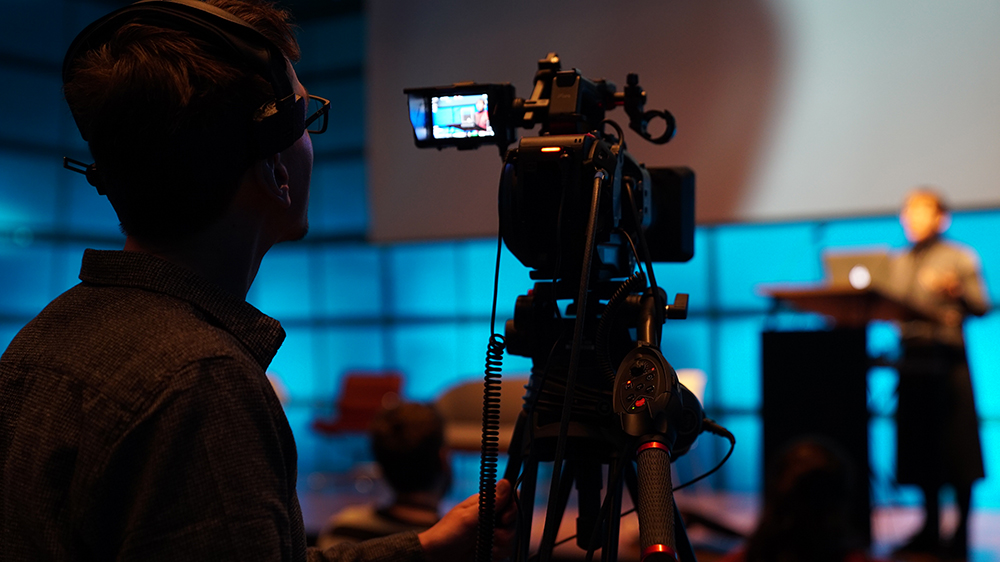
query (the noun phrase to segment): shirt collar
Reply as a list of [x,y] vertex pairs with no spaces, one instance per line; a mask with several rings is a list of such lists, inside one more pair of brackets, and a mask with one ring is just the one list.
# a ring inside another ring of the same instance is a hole
[[100,285],[136,288],[162,293],[188,302],[201,310],[242,343],[264,369],[269,365],[285,337],[285,332],[278,321],[264,314],[247,302],[232,295],[194,272],[152,255],[139,252],[114,251],[87,249],[84,254],[79,278],[84,282]]

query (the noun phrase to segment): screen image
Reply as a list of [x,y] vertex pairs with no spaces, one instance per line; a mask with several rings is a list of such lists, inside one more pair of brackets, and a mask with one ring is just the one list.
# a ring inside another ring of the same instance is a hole
[[481,94],[431,97],[431,106],[433,139],[447,139],[488,136],[493,136],[494,132],[490,125],[488,113],[488,94]]
[[425,101],[422,97],[414,96],[409,96],[409,114],[415,137],[419,141],[425,141],[428,137],[426,114],[426,106]]

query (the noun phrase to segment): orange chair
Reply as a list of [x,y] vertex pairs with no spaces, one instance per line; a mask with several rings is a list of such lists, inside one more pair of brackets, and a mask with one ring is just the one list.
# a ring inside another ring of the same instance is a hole
[[399,403],[399,393],[402,383],[402,376],[399,372],[391,371],[386,372],[352,371],[345,375],[341,392],[336,404],[337,418],[320,418],[313,421],[312,428],[319,433],[329,435],[346,432],[367,432],[374,416],[383,409]]

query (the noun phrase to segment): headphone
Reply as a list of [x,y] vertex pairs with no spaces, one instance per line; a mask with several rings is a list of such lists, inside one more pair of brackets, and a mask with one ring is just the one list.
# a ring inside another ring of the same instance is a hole
[[[74,39],[65,56],[62,69],[63,84],[70,80],[74,64],[80,56],[106,43],[120,28],[129,23],[138,23],[182,31],[227,51],[237,59],[246,63],[253,72],[267,80],[275,93],[274,112],[254,120],[252,127],[256,158],[262,158],[285,150],[300,138],[305,130],[305,98],[297,96],[287,72],[287,59],[278,47],[250,24],[226,11],[199,0],[141,0],[133,4],[117,10],[90,24]],[[95,165],[64,158],[64,167],[86,175],[88,182],[97,187],[100,194],[104,194]],[[74,111],[73,116],[83,139],[89,142],[92,132],[89,124],[83,121]]]

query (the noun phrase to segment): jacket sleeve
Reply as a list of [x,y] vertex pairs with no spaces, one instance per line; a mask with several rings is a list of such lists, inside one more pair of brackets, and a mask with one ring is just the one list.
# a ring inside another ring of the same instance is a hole
[[315,549],[310,549],[308,555],[308,562],[421,562],[425,559],[416,532],[406,532],[356,543],[342,543],[322,551]]

